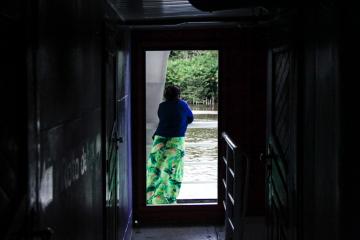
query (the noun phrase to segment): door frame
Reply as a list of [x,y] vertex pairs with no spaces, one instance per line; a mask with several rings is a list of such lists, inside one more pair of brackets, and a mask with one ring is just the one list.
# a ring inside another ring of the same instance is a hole
[[[199,38],[201,39],[196,39],[200,35],[195,31],[187,33],[187,31],[172,31],[164,33],[160,31],[145,31],[133,35],[132,52],[133,52],[132,67],[132,124],[134,127],[132,138],[133,171],[134,197],[133,208],[135,225],[139,224],[143,225],[172,223],[183,224],[220,224],[223,222],[224,212],[222,204],[224,193],[219,180],[218,183],[218,197],[217,204],[211,205],[194,205],[146,206],[146,196],[145,192],[146,180],[146,144],[145,140],[146,130],[145,128],[146,116],[145,62],[145,51],[158,50],[219,50],[219,84],[218,88],[219,100],[218,116],[221,116],[221,98],[222,66],[221,62],[223,45],[218,41],[211,40],[211,30]],[[218,180],[222,178],[223,172],[222,166],[218,160]],[[218,117],[218,144],[220,143],[221,123],[221,117]],[[221,153],[218,147],[218,159]]]

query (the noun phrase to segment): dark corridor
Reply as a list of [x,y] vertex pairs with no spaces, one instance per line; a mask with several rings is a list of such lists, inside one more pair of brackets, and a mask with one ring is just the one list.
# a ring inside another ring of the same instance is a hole
[[[308,240],[357,239],[357,222],[348,217],[348,213],[357,214],[359,198],[355,192],[358,176],[355,165],[355,126],[357,65],[360,23],[358,11],[352,4],[334,0],[322,0],[311,2],[261,1],[222,1],[182,0],[176,1],[130,0],[52,0],[6,0],[0,3],[0,73],[1,85],[0,104],[2,112],[0,119],[0,239],[69,239],[73,240],[88,239],[130,239],[136,227],[160,227],[164,225],[183,226],[196,226],[210,224],[225,224],[224,207],[220,204],[209,207],[174,207],[163,210],[147,208],[143,200],[144,181],[141,177],[144,141],[144,50],[181,49],[219,49],[219,71],[222,77],[219,94],[222,100],[219,110],[219,132],[227,132],[250,162],[249,187],[246,212],[231,212],[233,216],[242,216],[238,227],[245,231],[259,231],[253,219],[264,219],[267,240],[277,239]],[[219,202],[226,198],[221,181],[218,182]],[[227,239],[259,239],[249,235],[232,238],[228,234]],[[219,177],[225,168],[219,164]],[[219,157],[224,154],[224,149],[219,148]]]

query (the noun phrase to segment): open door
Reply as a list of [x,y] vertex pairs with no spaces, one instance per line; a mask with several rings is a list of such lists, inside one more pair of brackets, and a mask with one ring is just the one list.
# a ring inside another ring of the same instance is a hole
[[266,162],[267,220],[267,240],[280,239],[296,239],[297,226],[296,221],[296,199],[298,195],[296,186],[297,158],[296,149],[297,143],[296,139],[297,113],[297,83],[294,60],[294,51],[290,46],[286,45],[278,48],[274,48],[269,51],[268,60],[269,73],[267,90],[268,102],[267,125],[267,147]]
[[125,77],[123,73],[125,70],[125,51],[119,50],[115,54],[108,57],[106,72],[107,76],[106,80],[107,88],[106,104],[105,108],[106,128],[106,206],[106,236],[108,240],[125,239],[128,233],[128,220],[131,216],[131,194],[130,190],[131,186],[128,176],[131,167],[128,161],[128,142],[129,144],[128,134],[129,96],[126,87]]

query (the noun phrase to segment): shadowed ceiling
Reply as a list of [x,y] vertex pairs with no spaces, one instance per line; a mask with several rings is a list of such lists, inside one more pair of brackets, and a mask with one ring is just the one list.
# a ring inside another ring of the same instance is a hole
[[259,9],[253,8],[247,8],[231,10],[225,10],[210,12],[205,12],[197,9],[190,4],[188,0],[108,0],[108,4],[118,18],[120,18],[123,23],[134,23],[163,22],[199,21],[220,21],[227,20],[250,19],[259,14]]

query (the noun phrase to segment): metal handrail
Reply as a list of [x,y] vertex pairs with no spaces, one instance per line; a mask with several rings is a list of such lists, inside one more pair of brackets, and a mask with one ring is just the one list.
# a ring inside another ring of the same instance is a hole
[[231,139],[226,133],[225,131],[224,133],[223,131],[222,136],[226,142],[230,147],[232,150],[235,150],[237,147]]
[[[235,239],[242,239],[244,232],[243,225],[244,225],[243,221],[247,211],[247,202],[249,185],[250,167],[250,163],[249,159],[244,152],[241,152],[238,146],[234,142],[228,135],[227,133],[223,132],[221,137],[225,140],[226,146],[226,154],[223,158],[226,166],[226,178],[224,183],[225,187],[225,200],[224,205],[226,216],[226,221],[228,221],[232,228]],[[229,204],[233,204],[234,210],[239,214],[230,218],[227,213]],[[233,187],[233,192],[232,194],[236,201],[229,199],[228,192],[230,187]],[[229,186],[229,178],[233,179],[232,186]],[[230,157],[232,160],[234,169],[231,169]],[[243,164],[241,163],[245,163],[245,169],[242,168]],[[226,239],[230,238],[227,235]],[[234,174],[228,174],[232,172]]]

